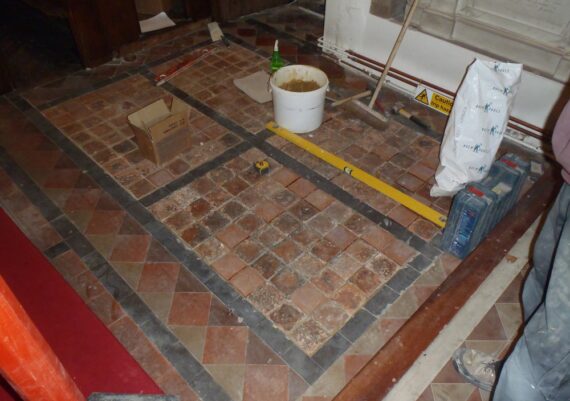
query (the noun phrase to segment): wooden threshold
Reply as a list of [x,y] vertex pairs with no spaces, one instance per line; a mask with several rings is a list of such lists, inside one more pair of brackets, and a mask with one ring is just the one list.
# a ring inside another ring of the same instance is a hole
[[432,294],[409,319],[340,392],[333,401],[381,401],[428,347],[444,327],[451,320],[531,225],[551,203],[559,190],[561,182],[558,172],[551,164],[547,164],[544,173],[513,209],[479,246],[455,270]]

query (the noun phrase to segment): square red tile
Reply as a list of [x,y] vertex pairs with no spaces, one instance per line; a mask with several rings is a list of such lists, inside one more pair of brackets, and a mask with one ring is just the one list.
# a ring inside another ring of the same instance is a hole
[[246,239],[249,235],[248,233],[237,225],[233,224],[218,232],[216,235],[217,238],[228,246],[228,247],[233,248],[242,241]]
[[227,280],[229,280],[235,275],[239,272],[246,267],[246,263],[233,253],[230,253],[213,262],[212,266],[219,274]]
[[299,196],[304,198],[304,197],[308,195],[316,189],[316,187],[312,183],[307,180],[303,178],[299,178],[299,179],[295,181],[287,187],[294,192]]
[[254,269],[250,267],[246,267],[232,277],[230,281],[235,288],[244,296],[248,296],[257,289],[262,286],[265,282],[264,278]]
[[260,217],[266,222],[270,222],[280,214],[283,212],[283,208],[277,204],[271,201],[267,200],[255,208],[255,214]]

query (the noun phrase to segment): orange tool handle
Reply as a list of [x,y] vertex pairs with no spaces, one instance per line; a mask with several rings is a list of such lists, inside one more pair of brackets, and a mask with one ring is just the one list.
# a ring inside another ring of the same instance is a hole
[[4,280],[0,275],[0,372],[24,400],[35,401],[85,401],[84,397],[66,371],[53,351],[40,333]]

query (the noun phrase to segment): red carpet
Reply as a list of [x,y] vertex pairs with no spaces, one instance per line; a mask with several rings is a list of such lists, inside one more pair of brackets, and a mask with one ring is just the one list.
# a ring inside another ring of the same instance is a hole
[[[25,236],[4,212],[0,208],[0,253],[3,258],[0,268],[0,273],[12,290],[82,392],[86,397],[93,392],[163,394],[160,389],[116,339],[42,254]],[[0,386],[0,400],[19,400],[3,382]]]

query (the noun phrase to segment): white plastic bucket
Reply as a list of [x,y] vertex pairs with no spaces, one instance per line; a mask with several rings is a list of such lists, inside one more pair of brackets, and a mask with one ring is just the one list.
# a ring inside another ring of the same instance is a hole
[[[295,133],[304,133],[312,131],[318,128],[322,124],[326,92],[328,88],[329,82],[325,73],[319,69],[311,66],[303,65],[290,65],[279,69],[270,79],[274,109],[274,117],[277,124]],[[294,92],[282,89],[279,86],[292,80],[314,81],[321,87],[315,90],[307,92]]]

